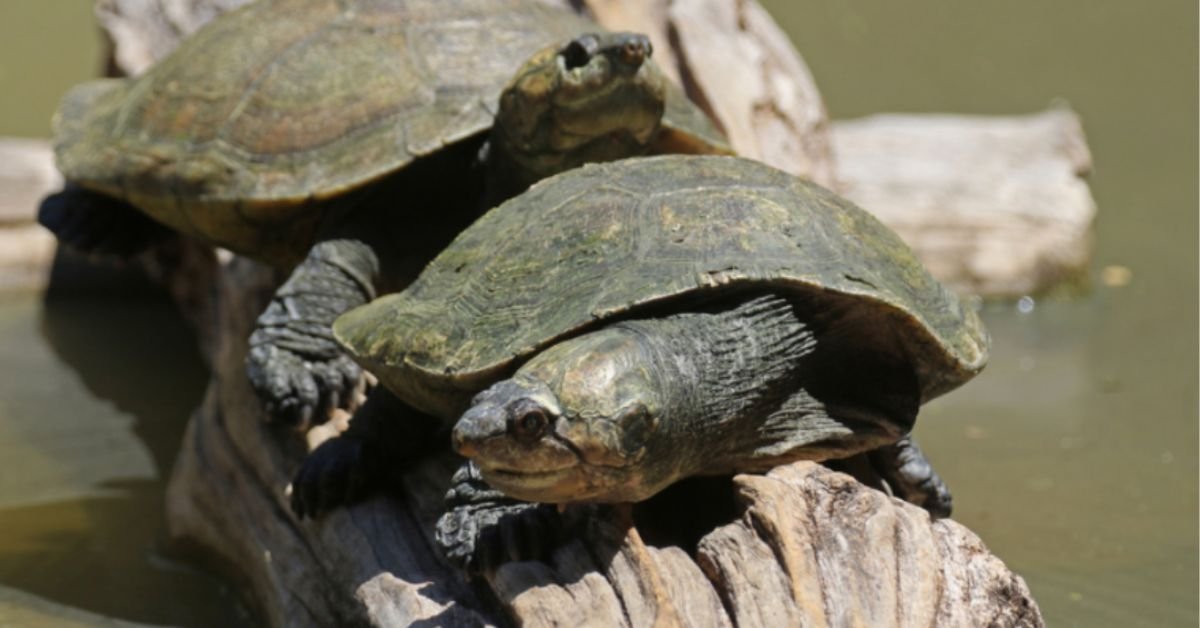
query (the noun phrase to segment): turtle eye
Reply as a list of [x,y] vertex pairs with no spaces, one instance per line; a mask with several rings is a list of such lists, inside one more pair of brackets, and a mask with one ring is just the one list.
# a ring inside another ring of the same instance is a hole
[[563,57],[566,69],[570,70],[587,65],[591,58],[595,53],[599,46],[598,38],[594,35],[588,34],[579,37],[571,41],[559,54]]
[[509,426],[510,433],[522,442],[531,443],[541,438],[544,434],[549,423],[547,415],[541,408],[535,407],[519,408],[510,421]]

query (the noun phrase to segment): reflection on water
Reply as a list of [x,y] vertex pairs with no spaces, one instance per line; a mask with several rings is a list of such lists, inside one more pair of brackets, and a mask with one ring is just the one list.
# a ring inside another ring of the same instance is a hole
[[[0,302],[0,412],[0,458],[11,471],[0,475],[0,583],[62,604],[133,621],[179,625],[235,625],[242,621],[231,599],[214,580],[166,557],[161,549],[165,536],[164,489],[188,416],[200,400],[208,376],[189,332],[166,299],[142,285],[140,291],[108,280],[106,294],[46,299],[33,295],[4,297]],[[16,594],[3,596],[0,606],[24,603]],[[0,616],[12,616],[12,608],[0,610]]]
[[872,0],[838,3],[786,0],[763,0],[806,56],[833,116],[843,119],[879,111],[956,111],[976,113],[1023,113],[1041,109],[1062,96],[1082,115],[1097,167],[1091,183],[1099,208],[1095,270],[1117,264],[1133,271],[1124,288],[1097,283],[1092,293],[1075,300],[1038,299],[1026,314],[1014,304],[989,306],[984,317],[995,340],[991,364],[975,382],[927,407],[916,429],[923,446],[955,492],[956,518],[976,531],[1007,564],[1025,576],[1050,626],[1197,625],[1197,171],[1197,3],[1132,3],[1121,0],[954,2]]

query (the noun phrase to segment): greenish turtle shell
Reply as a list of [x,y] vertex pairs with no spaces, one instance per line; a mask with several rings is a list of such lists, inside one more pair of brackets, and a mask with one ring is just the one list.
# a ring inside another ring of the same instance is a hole
[[870,214],[830,191],[757,162],[739,158],[670,155],[587,166],[546,179],[485,215],[448,246],[409,288],[347,312],[334,323],[335,338],[400,397],[424,411],[455,419],[474,394],[507,374],[543,348],[614,320],[687,309],[697,303],[742,291],[774,291],[801,297],[814,318],[822,318],[841,338],[868,348],[882,342],[910,363],[925,401],[956,387],[977,373],[987,361],[988,337],[976,315],[933,278],[898,237]]
[[[55,118],[57,164],[68,181],[127,201],[166,225],[260,259],[297,261],[307,249],[322,218],[317,203],[377,180],[420,158],[490,129],[500,92],[520,63],[542,48],[599,28],[568,11],[530,0],[261,0],[214,20],[142,76],[128,80],[104,80],[81,84],[67,94]],[[718,131],[672,86],[663,127],[722,146]]]

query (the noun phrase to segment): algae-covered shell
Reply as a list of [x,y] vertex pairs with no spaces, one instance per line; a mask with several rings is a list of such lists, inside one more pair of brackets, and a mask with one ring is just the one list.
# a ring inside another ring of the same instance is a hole
[[472,396],[548,345],[618,319],[685,310],[699,303],[750,291],[773,291],[796,296],[812,320],[849,350],[880,348],[907,362],[917,379],[923,402],[954,388],[976,374],[986,363],[989,339],[975,313],[929,275],[909,248],[890,230],[865,211],[824,188],[754,161],[731,157],[662,156],[589,166],[552,177],[486,214],[446,248],[408,289],[343,314],[333,326],[337,340],[402,398],[424,410],[448,418],[456,417]]
[[[598,29],[596,25],[564,9],[531,0],[262,0],[214,20],[139,78],[85,83],[68,92],[55,118],[57,164],[69,182],[128,201],[163,223],[246,254],[269,260],[303,257],[322,221],[320,201],[363,186],[439,150],[490,128],[499,94],[522,62],[540,49]],[[670,89],[667,110],[684,136],[720,137],[675,87]]]

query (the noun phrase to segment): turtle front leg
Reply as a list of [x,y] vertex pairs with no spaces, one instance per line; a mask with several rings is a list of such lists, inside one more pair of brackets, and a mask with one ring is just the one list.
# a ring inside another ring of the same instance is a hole
[[895,443],[866,452],[873,468],[888,485],[894,495],[927,510],[935,518],[943,518],[951,516],[954,500],[949,490],[911,436],[906,436]]
[[249,341],[247,372],[252,386],[264,404],[269,419],[303,428],[312,422],[323,422],[334,408],[347,408],[362,377],[362,371],[341,349],[333,339],[331,325],[339,315],[374,298],[379,262],[373,248],[359,240],[340,239],[319,242],[275,294],[270,304],[259,318]]
[[520,501],[507,496],[488,485],[482,478],[475,462],[467,461],[454,474],[446,499],[446,511],[437,521],[435,533],[436,541],[449,561],[469,571],[479,573],[490,571],[509,560],[528,560],[546,557],[562,540],[563,523],[556,506]]
[[354,413],[347,431],[320,444],[304,460],[291,485],[291,507],[298,517],[315,517],[336,507],[352,504],[369,496],[378,488],[399,483],[400,475],[427,452],[436,451],[437,447],[432,445],[439,434],[444,435],[441,422],[410,407],[385,388],[375,387],[362,406]]

